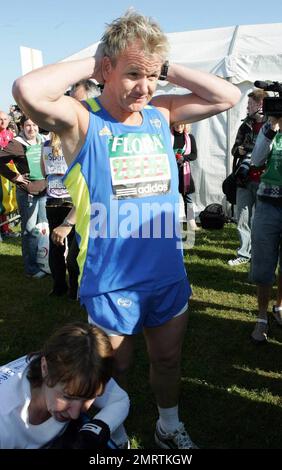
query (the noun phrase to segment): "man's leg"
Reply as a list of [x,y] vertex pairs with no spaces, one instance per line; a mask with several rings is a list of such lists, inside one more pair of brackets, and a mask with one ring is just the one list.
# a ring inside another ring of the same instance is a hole
[[38,209],[39,209],[38,200],[39,198],[35,196],[34,197],[23,191],[17,188],[16,196],[20,214],[21,214],[22,247],[22,253],[23,257],[25,274],[34,275],[38,273],[40,269],[37,263],[37,257],[38,237],[32,233],[32,231],[37,223]]
[[258,310],[258,318],[260,319],[267,320],[267,316],[269,300],[271,295],[272,287],[272,285],[257,284],[257,290]]
[[180,375],[180,367],[182,346],[187,324],[187,313],[182,314],[182,315],[175,317],[163,325],[158,327],[148,328],[144,328],[144,332],[150,361],[150,383],[155,394],[157,403],[160,407],[165,408],[176,406],[178,402]]
[[251,336],[254,341],[259,342],[263,342],[267,340],[268,322],[268,308],[269,300],[271,295],[272,287],[271,285],[257,284],[257,289],[258,313],[255,327],[253,331]]
[[279,271],[278,279],[277,283],[278,283],[277,289],[276,304],[273,309],[273,315],[275,319],[279,326],[282,326],[282,273],[280,272]]
[[237,187],[237,199],[236,201],[238,214],[237,212],[238,219],[237,230],[239,235],[240,245],[238,252],[238,256],[241,256],[250,259],[251,243],[251,222],[252,210],[253,204],[251,198],[252,195],[248,188],[243,188]]
[[114,351],[114,363],[113,376],[117,382],[122,388],[127,389],[127,373],[131,364],[133,355],[134,338],[131,336],[115,335],[117,336],[110,336],[110,340]]
[[[127,389],[127,373],[132,361],[133,351],[133,336],[110,336],[111,343],[114,351],[114,363],[113,376],[117,382],[122,388]],[[111,437],[118,447],[122,449],[126,449],[130,448],[130,442],[127,433],[123,424],[122,424],[112,433]]]
[[178,405],[180,378],[180,369],[182,346],[187,324],[187,313],[175,317],[160,327],[150,328],[145,328],[144,331],[150,362],[150,382],[156,397],[159,413],[159,418],[156,426],[155,437],[155,441],[159,447],[167,449],[186,449],[197,448],[189,436],[185,429],[184,424],[179,421],[178,410]]
[[257,321],[254,329],[251,335],[252,340],[258,343],[263,343],[267,340],[268,322],[267,314],[272,285],[275,280],[275,272],[279,256],[281,235],[282,231],[282,224],[281,209],[266,202],[259,199],[256,207],[252,230],[252,256],[250,277],[251,281],[256,283],[257,287],[258,313]]

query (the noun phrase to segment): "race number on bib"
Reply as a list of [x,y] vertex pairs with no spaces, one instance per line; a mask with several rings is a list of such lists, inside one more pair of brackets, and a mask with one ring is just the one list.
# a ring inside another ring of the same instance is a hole
[[111,137],[109,141],[109,148],[110,164],[113,192],[114,196],[118,199],[131,198],[137,198],[149,196],[165,194],[170,191],[171,175],[169,160],[161,135],[156,134],[134,133]]
[[62,176],[56,175],[49,175],[48,178],[48,185],[47,192],[50,197],[61,198],[66,197],[70,197],[68,192],[62,181]]

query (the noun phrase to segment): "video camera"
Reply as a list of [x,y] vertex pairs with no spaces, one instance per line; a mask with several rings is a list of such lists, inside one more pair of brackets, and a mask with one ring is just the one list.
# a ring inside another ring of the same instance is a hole
[[282,83],[275,81],[255,81],[254,84],[255,87],[262,89],[265,91],[271,91],[278,94],[278,96],[271,97],[267,97],[263,99],[263,114],[267,116],[273,116],[277,118],[282,117]]

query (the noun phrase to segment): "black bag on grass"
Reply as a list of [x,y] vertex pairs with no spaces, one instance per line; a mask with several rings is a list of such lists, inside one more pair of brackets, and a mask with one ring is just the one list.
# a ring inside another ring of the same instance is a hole
[[208,205],[199,215],[199,216],[202,228],[207,229],[222,229],[226,220],[223,210],[222,205],[217,203],[215,203]]

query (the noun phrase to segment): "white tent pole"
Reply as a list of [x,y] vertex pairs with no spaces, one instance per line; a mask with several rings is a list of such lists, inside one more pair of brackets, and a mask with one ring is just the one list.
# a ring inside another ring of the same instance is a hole
[[[226,176],[228,176],[231,172],[232,167],[231,160],[231,110],[230,108],[227,112],[227,137],[226,148],[227,153],[226,172]],[[230,44],[228,52],[228,56],[232,56],[236,45],[236,41],[238,34],[239,29],[239,25],[236,25],[234,29],[233,35]],[[232,82],[232,77],[228,77],[227,80],[231,82]]]
[[[231,136],[231,111],[230,108],[227,112],[227,143],[226,150],[227,154],[226,171],[226,178],[231,172],[231,166],[232,168],[231,161],[231,142],[230,144]],[[230,81],[230,79],[227,80]]]
[[237,36],[238,36],[239,26],[240,25],[236,25],[234,29],[233,35],[231,40],[230,43],[228,52],[228,56],[232,55],[235,48]]

